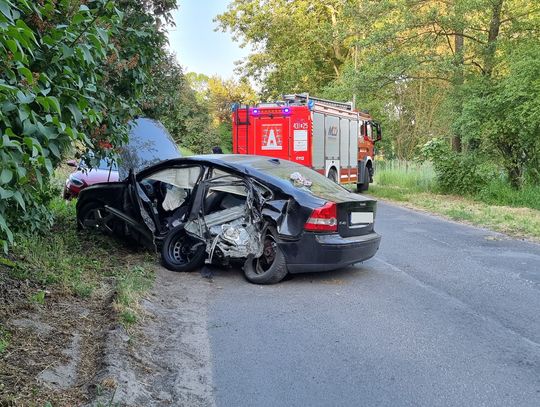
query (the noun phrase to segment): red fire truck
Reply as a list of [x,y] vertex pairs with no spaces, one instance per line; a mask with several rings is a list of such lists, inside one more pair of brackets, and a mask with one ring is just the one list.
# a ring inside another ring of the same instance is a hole
[[374,164],[374,143],[381,139],[381,126],[372,120],[369,114],[354,110],[353,104],[333,101],[312,97],[307,94],[284,95],[282,102],[265,103],[254,106],[234,106],[232,116],[233,152],[237,154],[251,154],[268,156],[290,160],[310,167],[338,183],[356,183],[358,191],[365,191],[373,180]]

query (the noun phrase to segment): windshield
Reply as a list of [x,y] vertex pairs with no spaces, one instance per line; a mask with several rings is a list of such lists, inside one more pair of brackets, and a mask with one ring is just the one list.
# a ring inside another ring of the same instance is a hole
[[118,169],[116,159],[111,157],[107,158],[102,158],[97,162],[94,157],[93,153],[89,153],[86,158],[81,159],[79,163],[79,168],[83,170],[88,170],[90,169],[95,170],[99,169],[100,170],[108,170],[117,171]]
[[182,157],[175,143],[163,125],[159,122],[154,120],[144,118],[140,118],[131,122],[131,127],[129,133],[129,142],[121,148],[121,155],[119,167],[120,179],[126,178],[131,168],[138,172],[148,167],[164,160]]
[[273,160],[262,160],[252,164],[255,168],[287,181],[297,188],[301,190],[309,192],[317,196],[322,195],[341,194],[348,191],[344,188],[330,180],[321,174],[309,168],[289,161],[279,160]]
[[117,165],[115,161],[113,159],[109,158],[104,158],[100,160],[100,161],[97,168],[103,170],[107,170],[112,169],[113,171],[117,171]]

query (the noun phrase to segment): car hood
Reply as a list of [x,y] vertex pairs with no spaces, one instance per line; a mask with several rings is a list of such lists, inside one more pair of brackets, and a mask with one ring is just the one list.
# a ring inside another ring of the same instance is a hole
[[119,172],[119,179],[125,179],[131,170],[134,170],[136,174],[146,168],[168,159],[178,158],[182,156],[176,144],[164,126],[158,121],[146,118],[139,118],[130,122],[129,137],[129,142],[120,149],[118,168]]
[[113,182],[118,181],[118,172],[114,170],[94,169],[89,170],[79,170],[74,172],[71,176],[79,179],[85,182],[86,185],[92,185],[97,183],[106,182]]

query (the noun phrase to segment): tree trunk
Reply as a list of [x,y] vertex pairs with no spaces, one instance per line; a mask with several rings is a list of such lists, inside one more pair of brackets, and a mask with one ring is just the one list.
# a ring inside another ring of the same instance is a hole
[[499,34],[501,23],[501,19],[502,7],[505,0],[496,0],[492,5],[492,15],[489,28],[486,50],[484,68],[484,73],[486,77],[491,77],[495,64],[495,57],[497,46],[497,41]]
[[[464,44],[463,29],[458,29],[456,33],[454,40],[455,52],[455,59],[456,71],[454,79],[454,87],[457,88],[462,87],[464,79],[463,72],[464,56]],[[454,152],[461,153],[462,151],[462,143],[461,134],[455,131],[452,138],[452,148]],[[456,104],[455,108],[457,115],[461,114],[461,102],[462,101],[458,100],[454,102]]]

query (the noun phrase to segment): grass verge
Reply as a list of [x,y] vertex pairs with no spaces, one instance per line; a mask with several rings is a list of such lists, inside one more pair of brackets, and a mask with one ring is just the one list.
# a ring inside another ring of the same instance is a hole
[[[120,321],[127,326],[137,320],[137,304],[141,294],[151,287],[154,276],[155,256],[148,252],[127,249],[121,242],[117,242],[113,238],[91,233],[77,231],[75,221],[75,201],[67,202],[57,197],[51,204],[55,217],[55,223],[47,235],[25,233],[17,235],[11,257],[12,267],[7,268],[10,276],[25,280],[29,280],[79,298],[91,298],[97,295],[101,295],[105,285],[112,285],[116,291],[114,303],[120,317]],[[31,301],[40,303],[47,300],[41,289],[32,296]]]
[[438,194],[434,171],[429,164],[423,164],[396,162],[389,162],[378,166],[374,184],[370,186],[369,193],[375,197],[401,203],[411,208],[424,210],[444,216],[450,219],[488,228],[517,237],[526,238],[540,241],[540,187],[526,186],[520,191],[512,190],[507,184],[500,180],[494,180],[477,195],[468,197]]

